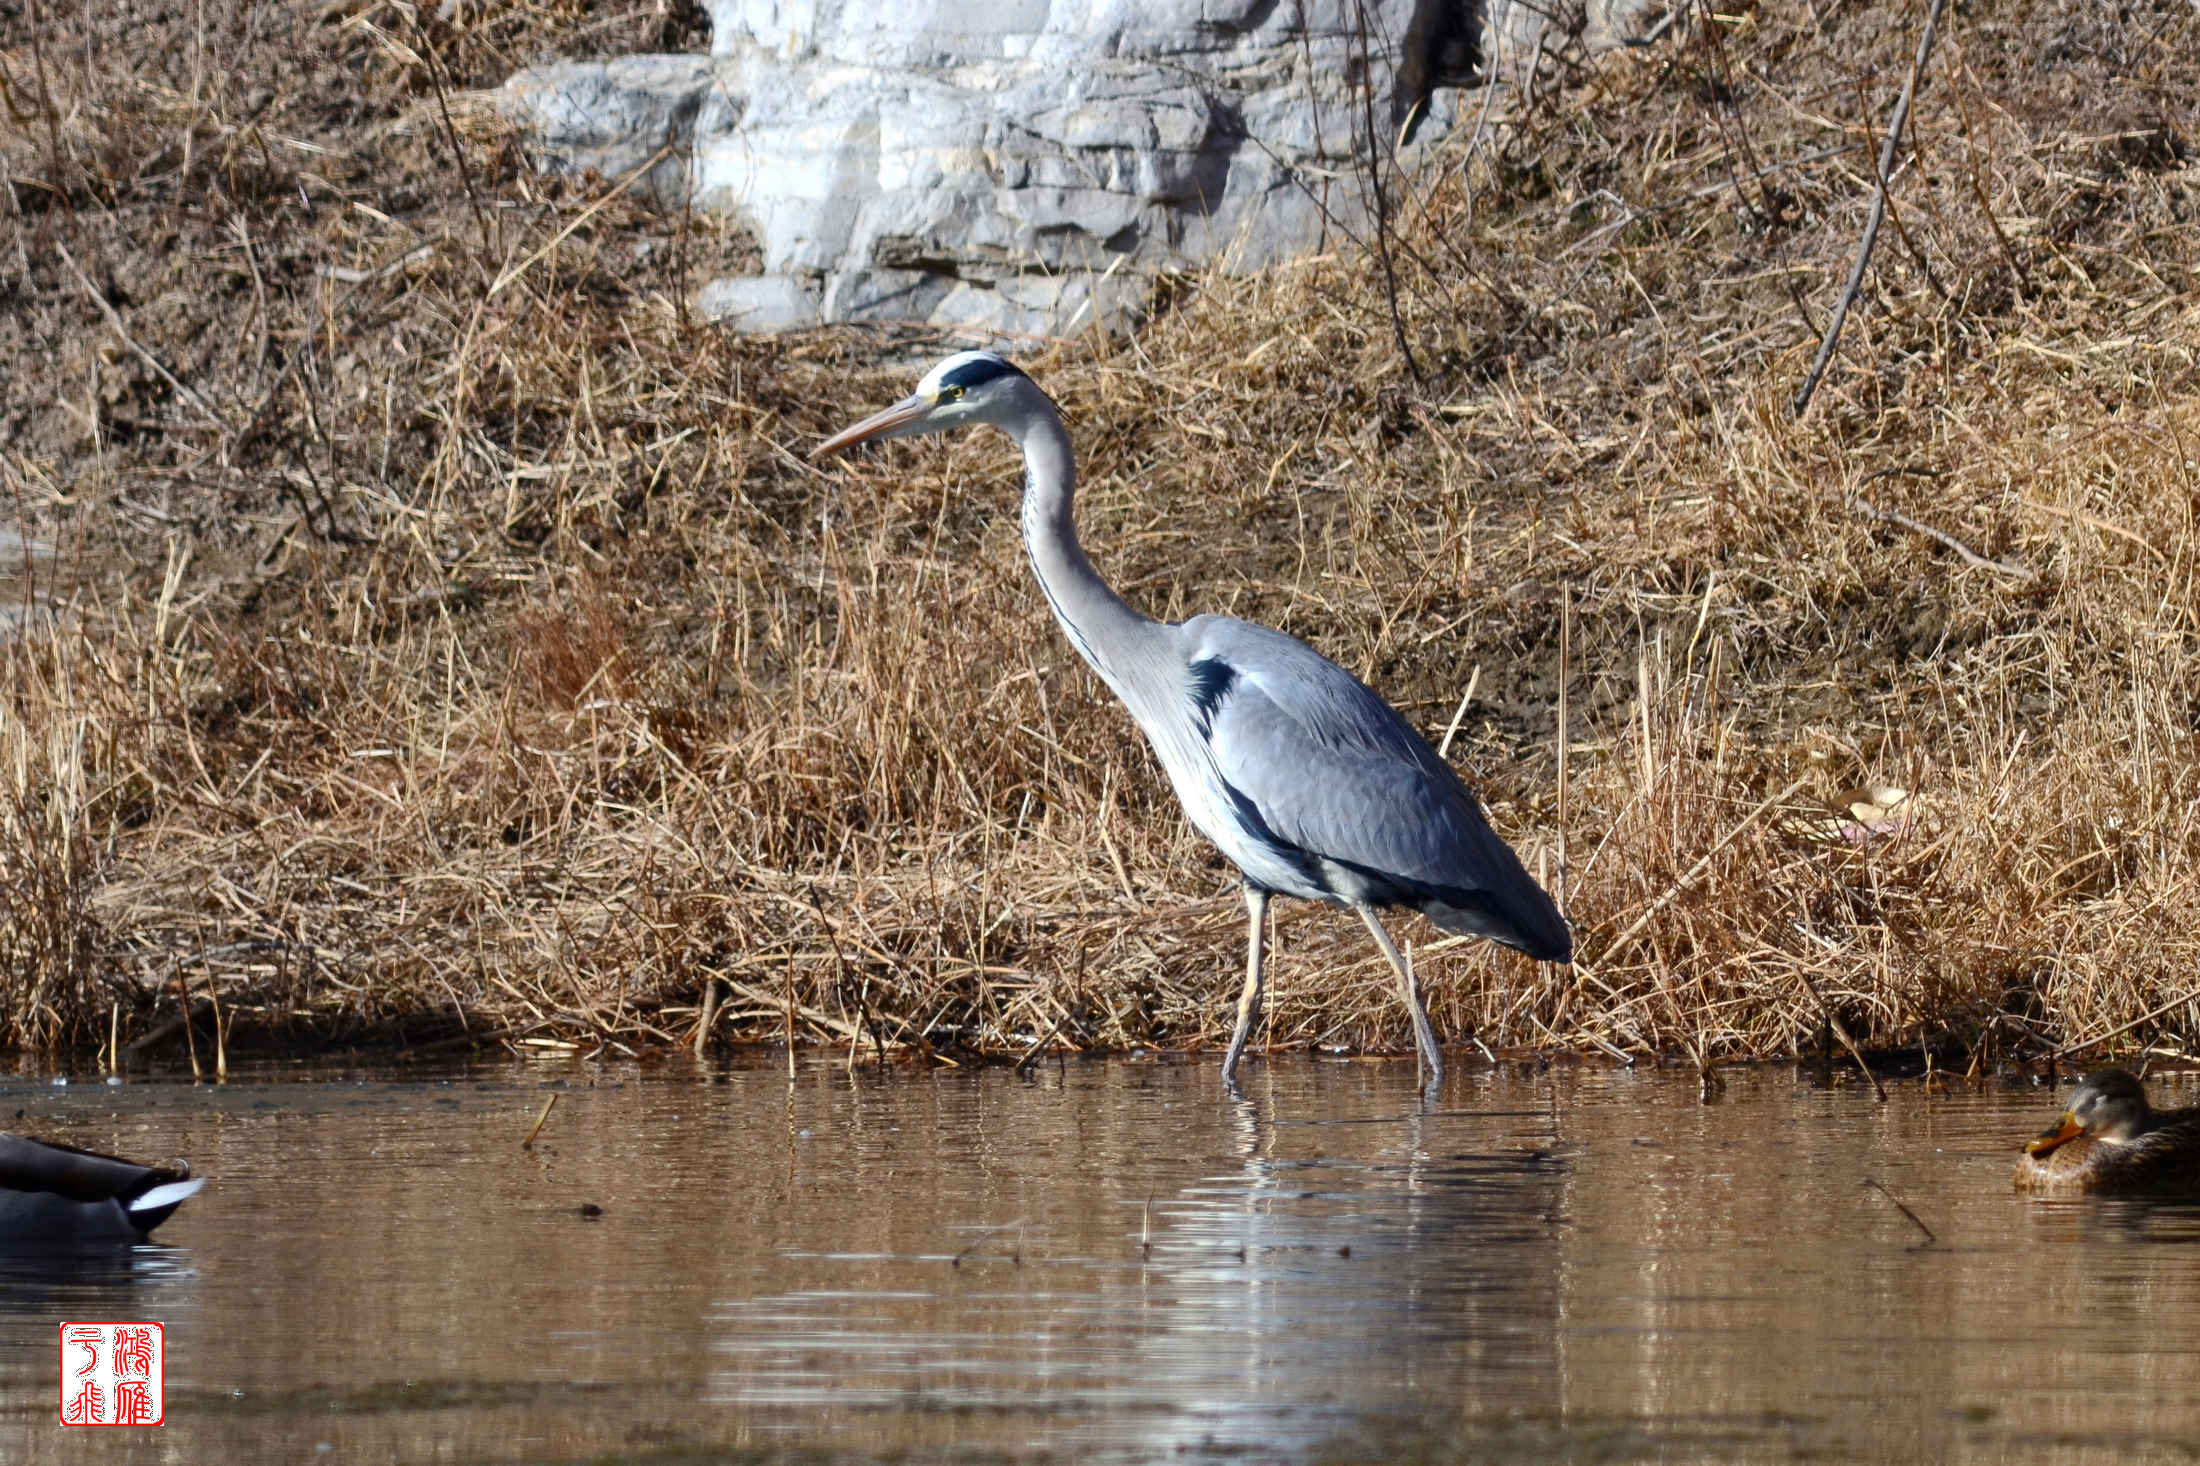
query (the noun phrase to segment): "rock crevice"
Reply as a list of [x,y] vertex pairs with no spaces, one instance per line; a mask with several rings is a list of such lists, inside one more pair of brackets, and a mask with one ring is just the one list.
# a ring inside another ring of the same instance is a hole
[[621,177],[646,168],[643,184],[658,201],[729,213],[757,236],[764,273],[710,283],[700,305],[746,330],[779,330],[834,320],[909,320],[1048,335],[1078,328],[1095,310],[1117,320],[1139,308],[1153,273],[1212,263],[1253,270],[1318,246],[1336,224],[1355,229],[1365,217],[1366,116],[1429,141],[1449,122],[1439,88],[1525,63],[1553,43],[1607,46],[1637,31],[1649,8],[1632,0],[1586,0],[1569,16],[1505,0],[993,0],[874,6],[838,0],[717,0],[711,54],[645,56],[529,68],[507,81],[498,99],[533,135],[542,165]]

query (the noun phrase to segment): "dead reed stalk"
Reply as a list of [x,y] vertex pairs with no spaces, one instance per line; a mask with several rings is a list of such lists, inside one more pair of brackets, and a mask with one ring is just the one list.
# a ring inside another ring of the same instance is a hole
[[[679,291],[750,257],[739,232],[659,216],[602,180],[542,179],[464,94],[538,48],[646,40],[568,6],[484,7],[453,23],[380,11],[207,13],[234,64],[199,93],[163,81],[168,49],[91,8],[45,48],[40,127],[4,142],[22,308],[1,315],[0,473],[22,535],[55,547],[51,608],[0,632],[0,983],[10,1044],[134,1047],[160,1036],[185,965],[237,1032],[666,1050],[708,1033],[929,1056],[1214,1042],[1226,1019],[1239,920],[1225,871],[1185,827],[1128,722],[1057,638],[1021,564],[1010,455],[982,438],[826,477],[797,452],[951,343],[914,330],[741,341],[691,319]],[[1069,411],[1085,467],[1081,518],[1104,573],[1155,615],[1226,609],[1299,633],[1376,684],[1468,767],[1533,869],[1563,853],[1583,962],[1567,973],[1442,940],[1419,945],[1438,1030],[1460,1041],[1713,1058],[1798,1052],[1831,1012],[1860,1043],[2187,1044],[2200,1028],[2200,479],[2199,205],[2200,15],[2160,8],[2150,41],[2042,5],[1955,24],[1941,42],[1962,84],[1919,89],[1910,125],[1916,163],[1886,180],[1908,244],[1880,255],[1805,423],[1783,409],[1874,192],[1856,83],[1906,65],[1915,34],[1872,7],[1732,19],[1716,56],[1698,32],[1575,69],[1571,86],[1476,101],[1477,128],[1398,173],[1388,280],[1363,255],[1174,283],[1135,343],[1093,339],[1025,355]],[[1385,969],[1331,912],[1279,917],[1271,1023],[1277,1044],[1405,1048]],[[1552,740],[1566,703],[1564,818]]]

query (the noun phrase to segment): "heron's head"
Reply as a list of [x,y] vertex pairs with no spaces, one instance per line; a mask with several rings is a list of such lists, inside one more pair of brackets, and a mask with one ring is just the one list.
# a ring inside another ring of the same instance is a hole
[[2081,1135],[2113,1143],[2129,1142],[2147,1131],[2153,1113],[2140,1081],[2126,1071],[2112,1068],[2089,1077],[2079,1087],[2058,1123],[2027,1144],[2026,1150],[2037,1157]]
[[811,459],[824,458],[866,440],[937,433],[972,424],[1003,421],[1013,401],[1030,380],[1003,356],[987,351],[968,351],[946,358],[925,375],[912,395],[832,436],[811,451]]

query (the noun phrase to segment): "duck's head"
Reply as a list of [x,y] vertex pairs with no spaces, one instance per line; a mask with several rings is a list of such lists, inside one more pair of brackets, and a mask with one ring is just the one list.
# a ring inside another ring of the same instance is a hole
[[2112,1143],[2130,1142],[2146,1130],[2152,1110],[2139,1079],[2124,1070],[2107,1070],[2090,1076],[2080,1085],[2059,1121],[2026,1145],[2027,1152],[2036,1157],[2044,1156],[2071,1140],[2084,1136]]

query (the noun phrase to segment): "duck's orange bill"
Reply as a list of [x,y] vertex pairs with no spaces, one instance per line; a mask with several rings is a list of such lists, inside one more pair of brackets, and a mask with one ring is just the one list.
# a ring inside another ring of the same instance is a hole
[[2072,1114],[2066,1111],[2055,1125],[2042,1132],[2039,1136],[2027,1143],[2026,1152],[2035,1157],[2044,1156],[2081,1134],[2081,1129]]

